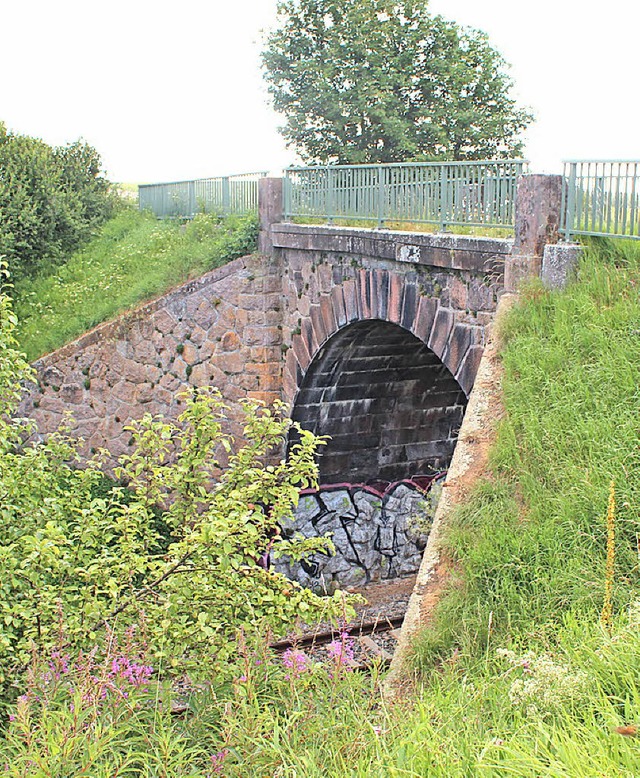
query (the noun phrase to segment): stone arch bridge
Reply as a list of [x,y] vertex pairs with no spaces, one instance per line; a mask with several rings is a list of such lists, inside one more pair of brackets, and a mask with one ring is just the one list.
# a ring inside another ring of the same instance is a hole
[[443,468],[449,461],[497,301],[504,287],[504,267],[512,244],[502,240],[285,224],[271,225],[269,252],[235,260],[114,321],[105,324],[35,363],[38,380],[23,403],[22,413],[35,419],[44,434],[56,428],[68,410],[73,415],[74,432],[84,439],[84,452],[105,446],[114,457],[128,450],[127,423],[147,412],[176,416],[180,410],[175,396],[183,387],[211,384],[217,386],[232,409],[230,428],[239,435],[239,402],[246,397],[286,401],[301,424],[333,438],[321,463],[323,480],[364,480],[380,476],[390,481],[429,468]]
[[448,468],[500,295],[524,277],[541,273],[553,279],[563,252],[552,244],[557,236],[561,190],[561,177],[529,176],[519,185],[515,240],[282,223],[281,179],[261,181],[259,254],[238,259],[94,330],[35,363],[38,378],[23,401],[21,413],[37,420],[42,435],[55,430],[70,411],[74,433],[83,439],[83,454],[105,447],[115,459],[131,445],[127,424],[148,412],[176,418],[181,410],[177,395],[188,386],[216,385],[230,407],[228,432],[242,438],[242,399],[283,400],[302,426],[331,438],[320,459],[321,491],[302,497],[295,526],[305,534],[332,533],[339,553],[300,564],[278,563],[281,569],[304,584],[314,586],[364,582],[416,571],[429,527],[412,525],[412,517],[423,514],[422,495],[435,474]]

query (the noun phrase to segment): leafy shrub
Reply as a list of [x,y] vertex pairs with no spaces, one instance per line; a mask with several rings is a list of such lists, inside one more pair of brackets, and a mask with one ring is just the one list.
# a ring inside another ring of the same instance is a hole
[[[264,555],[285,553],[296,556],[331,547],[327,539],[284,540],[278,532],[279,523],[291,513],[300,489],[316,482],[314,455],[318,442],[313,435],[299,429],[300,439],[286,460],[274,461],[291,425],[281,406],[271,410],[251,401],[245,404],[244,445],[234,452],[232,440],[223,430],[227,409],[214,389],[198,389],[184,395],[185,409],[175,422],[147,415],[131,426],[132,453],[122,457],[117,475],[129,488],[115,485],[106,491],[99,458],[78,469],[78,443],[61,430],[43,443],[21,446],[21,435],[36,432],[31,424],[0,418],[0,563],[3,572],[0,582],[0,683],[3,694],[28,663],[33,646],[48,652],[61,644],[71,650],[90,649],[97,634],[108,627],[119,635],[135,618],[147,621],[151,655],[168,669],[207,665],[208,671],[224,673],[236,630],[242,626],[248,636],[266,628],[280,633],[296,620],[338,616],[344,607],[339,595],[327,601],[266,568]],[[0,296],[1,410],[9,415],[16,405],[18,382],[29,373],[15,349],[15,320],[6,296]],[[166,532],[159,531],[160,524],[171,533],[168,547]]]
[[81,141],[62,147],[51,147],[41,140],[8,132],[5,125],[0,121],[0,253],[7,257],[13,276],[30,276],[43,269],[59,263],[90,236],[93,229],[112,214],[118,199],[109,193],[109,182],[100,174],[101,164],[100,156],[94,148]]

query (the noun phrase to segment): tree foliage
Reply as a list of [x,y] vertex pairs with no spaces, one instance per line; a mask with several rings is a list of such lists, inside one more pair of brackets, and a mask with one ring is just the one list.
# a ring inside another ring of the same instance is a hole
[[501,55],[491,46],[485,33],[460,26],[428,12],[425,0],[283,0],[278,4],[280,26],[268,36],[263,62],[275,109],[287,118],[282,134],[307,162],[370,163],[435,159],[481,159],[519,155],[523,149],[519,134],[533,118],[509,96],[512,83]]
[[98,152],[82,140],[62,147],[52,147],[38,139],[9,132],[0,121],[0,253],[7,257],[13,276],[32,275],[41,269],[61,261],[90,236],[93,229],[112,214],[116,198],[109,194],[109,183],[101,174],[101,161]]
[[125,486],[106,483],[98,458],[78,468],[78,443],[61,430],[43,443],[22,446],[25,430],[35,432],[28,422],[11,420],[8,414],[15,412],[19,383],[30,377],[30,370],[15,348],[15,319],[6,295],[0,295],[0,672],[0,697],[28,662],[32,650],[87,650],[105,629],[121,635],[132,625],[144,621],[152,655],[166,668],[206,667],[208,673],[224,672],[224,663],[234,651],[235,632],[241,628],[247,635],[263,628],[283,633],[295,620],[338,616],[345,606],[340,597],[322,598],[258,563],[265,551],[296,556],[332,548],[325,538],[285,538],[278,533],[279,524],[291,515],[300,488],[316,483],[315,452],[318,440],[310,433],[299,430],[300,438],[287,459],[269,464],[292,424],[279,408],[270,409],[249,401],[246,405],[245,445],[235,450],[223,424],[227,410],[215,390],[199,389],[183,398],[184,411],[175,422],[147,415],[131,426],[131,453],[122,457],[117,475]]

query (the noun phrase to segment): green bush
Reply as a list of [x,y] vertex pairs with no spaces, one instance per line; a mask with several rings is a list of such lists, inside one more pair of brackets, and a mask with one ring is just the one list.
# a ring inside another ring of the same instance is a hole
[[117,198],[109,193],[109,183],[101,174],[100,156],[92,146],[80,141],[61,147],[52,147],[38,139],[9,132],[0,121],[0,254],[6,255],[13,277],[29,276],[64,261],[69,254],[89,238],[93,230],[113,213],[117,205]]
[[297,503],[299,489],[317,482],[314,455],[318,442],[311,433],[300,431],[300,442],[283,461],[273,457],[282,448],[291,424],[281,406],[270,410],[253,401],[245,403],[244,445],[236,450],[223,427],[228,410],[214,390],[198,389],[183,395],[185,410],[175,422],[147,415],[131,426],[132,452],[121,458],[116,477],[129,486],[106,487],[98,458],[78,469],[77,443],[61,430],[42,444],[20,445],[24,432],[35,433],[30,424],[8,418],[15,409],[20,382],[30,374],[15,347],[15,321],[6,294],[0,298],[0,492],[3,501],[0,510],[0,692],[4,697],[28,664],[33,648],[47,652],[62,644],[71,651],[90,648],[100,632],[108,628],[120,635],[133,620],[146,620],[151,655],[170,671],[206,665],[209,672],[225,673],[225,663],[234,649],[233,637],[240,627],[249,635],[268,629],[280,633],[296,620],[336,616],[342,613],[343,600],[322,598],[262,566],[259,559],[267,552],[297,556],[332,547],[326,538],[284,540],[277,528]]

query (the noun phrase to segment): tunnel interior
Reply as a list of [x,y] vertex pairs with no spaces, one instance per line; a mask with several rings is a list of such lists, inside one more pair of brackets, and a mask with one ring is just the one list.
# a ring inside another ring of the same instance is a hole
[[447,368],[429,347],[408,331],[397,325],[379,319],[350,324],[324,344],[305,375],[294,406],[293,417],[304,428],[331,438],[319,457],[320,484],[348,483],[395,482],[418,474],[444,470],[449,465],[467,404],[465,393]]

